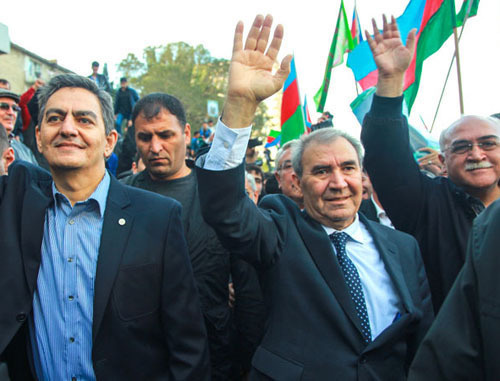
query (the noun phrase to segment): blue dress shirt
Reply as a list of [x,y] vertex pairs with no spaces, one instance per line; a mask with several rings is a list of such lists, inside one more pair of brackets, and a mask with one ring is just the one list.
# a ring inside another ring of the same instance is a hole
[[92,331],[94,284],[106,202],[110,184],[110,175],[106,172],[99,185],[86,201],[78,202],[72,207],[69,200],[52,185],[54,202],[47,210],[45,215],[44,232],[41,250],[41,263],[33,303],[33,310],[29,325],[35,370],[39,380],[95,380],[91,356],[92,346]]

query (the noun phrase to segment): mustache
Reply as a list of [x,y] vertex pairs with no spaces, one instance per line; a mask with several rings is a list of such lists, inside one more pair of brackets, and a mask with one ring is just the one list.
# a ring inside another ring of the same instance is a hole
[[56,147],[64,145],[71,144],[76,146],[80,148],[85,148],[86,146],[84,143],[79,140],[75,139],[59,138],[54,141],[53,145]]
[[467,162],[465,165],[465,170],[468,171],[474,170],[477,169],[490,168],[494,166],[488,161],[482,161],[480,162]]

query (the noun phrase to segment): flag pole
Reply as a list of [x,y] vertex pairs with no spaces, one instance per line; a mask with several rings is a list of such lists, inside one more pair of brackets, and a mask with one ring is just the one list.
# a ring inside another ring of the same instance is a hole
[[[452,58],[441,94],[436,110],[430,130],[432,133],[434,126],[437,117],[447,84],[453,65],[458,49],[456,50]],[[457,48],[458,46],[458,43],[461,39],[465,27],[466,21],[467,23],[469,13],[467,12],[465,15],[463,25],[462,23],[462,28],[458,37],[458,41],[455,42]],[[461,114],[463,114],[463,103],[462,96],[460,93],[461,107]],[[459,88],[461,91],[461,78],[459,74]],[[454,32],[456,33],[456,28],[454,28]],[[460,69],[458,69],[458,70],[460,74]],[[459,65],[456,66],[459,67]]]
[[461,74],[459,48],[459,41],[458,36],[457,29],[455,26],[454,30],[455,52],[456,62],[457,72],[457,76],[459,91],[460,111],[461,115],[464,115],[464,111],[463,92]]

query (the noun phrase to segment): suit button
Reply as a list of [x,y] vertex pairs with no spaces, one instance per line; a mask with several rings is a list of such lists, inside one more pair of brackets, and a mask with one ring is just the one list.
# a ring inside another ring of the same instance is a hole
[[361,364],[365,364],[367,362],[367,358],[365,356],[361,356],[359,360],[360,365]]
[[26,319],[26,315],[25,313],[21,313],[16,315],[16,321],[20,322],[24,322]]

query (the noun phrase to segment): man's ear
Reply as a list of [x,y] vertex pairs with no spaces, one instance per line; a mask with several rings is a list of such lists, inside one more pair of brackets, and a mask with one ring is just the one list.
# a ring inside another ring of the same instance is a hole
[[35,128],[36,141],[38,150],[41,154],[43,154],[42,149],[42,147],[40,135],[40,129],[38,125]]
[[281,190],[281,179],[279,173],[279,171],[275,171],[277,172],[274,172],[274,175],[278,183],[278,186]]
[[292,174],[292,180],[293,184],[291,184],[299,189],[301,189],[300,184],[300,180],[296,173],[294,171]]
[[4,173],[6,173],[8,172],[8,168],[12,163],[15,159],[15,155],[14,151],[12,147],[8,147],[3,153],[2,156],[4,168]]
[[104,153],[105,158],[109,158],[113,152],[113,151],[118,139],[118,135],[117,131],[113,129],[106,137],[106,143]]
[[441,163],[441,164],[445,166],[445,159],[443,154],[439,153],[438,156],[439,160]]
[[186,123],[184,129],[185,140],[185,144],[188,145],[191,143],[191,128],[189,123]]

